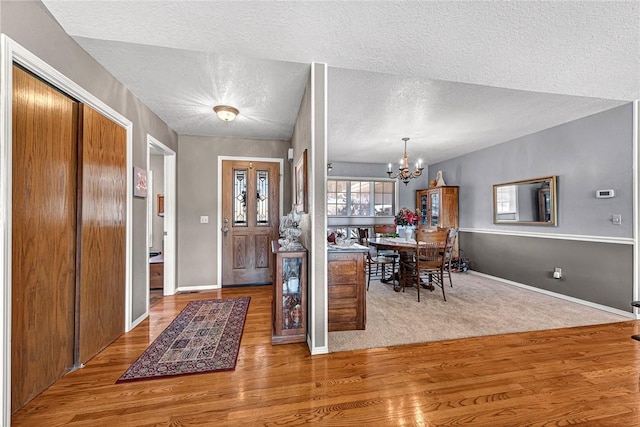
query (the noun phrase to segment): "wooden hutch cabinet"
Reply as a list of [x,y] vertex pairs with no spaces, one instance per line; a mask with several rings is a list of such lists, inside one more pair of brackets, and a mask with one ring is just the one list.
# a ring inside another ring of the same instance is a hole
[[[416,191],[416,206],[420,213],[420,218],[419,225],[431,228],[441,227],[446,228],[459,228],[458,205],[458,186],[441,186]],[[458,258],[459,248],[459,242],[456,238],[452,255],[454,259]]]
[[272,344],[281,344],[306,342],[307,300],[307,250],[282,250],[277,242],[272,241],[272,251],[274,258],[272,315]]
[[420,212],[420,221],[419,225],[421,225],[433,228],[437,227],[458,228],[458,186],[443,186],[419,190],[416,191],[416,207]]

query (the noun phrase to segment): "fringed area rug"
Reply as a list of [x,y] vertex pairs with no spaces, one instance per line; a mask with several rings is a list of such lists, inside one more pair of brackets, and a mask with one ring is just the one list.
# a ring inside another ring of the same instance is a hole
[[239,348],[249,304],[250,297],[191,301],[117,381],[117,383],[132,381],[216,371],[225,371],[235,369]]

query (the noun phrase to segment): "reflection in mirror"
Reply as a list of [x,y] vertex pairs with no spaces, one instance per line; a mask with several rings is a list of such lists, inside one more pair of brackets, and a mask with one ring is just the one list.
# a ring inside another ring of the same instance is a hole
[[555,176],[531,179],[493,185],[494,205],[494,224],[520,224],[557,226],[556,178]]

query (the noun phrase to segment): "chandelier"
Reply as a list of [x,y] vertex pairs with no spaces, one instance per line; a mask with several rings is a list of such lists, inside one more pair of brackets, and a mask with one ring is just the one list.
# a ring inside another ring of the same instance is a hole
[[388,169],[387,173],[390,178],[396,178],[402,181],[407,185],[410,180],[421,176],[423,168],[421,159],[416,163],[416,167],[414,171],[409,170],[408,156],[406,148],[407,142],[410,138],[406,137],[402,138],[404,142],[404,154],[397,174],[393,175],[392,166],[391,162],[388,165]]

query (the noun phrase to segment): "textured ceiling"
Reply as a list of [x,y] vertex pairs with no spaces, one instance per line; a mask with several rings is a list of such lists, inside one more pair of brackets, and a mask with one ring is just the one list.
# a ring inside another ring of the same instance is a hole
[[[575,1],[489,1],[384,1],[370,2],[348,1],[43,1],[45,5],[71,36],[179,134],[246,137],[261,139],[290,139],[312,61],[329,64],[329,160],[387,162],[401,156],[402,136],[410,137],[409,153],[431,163],[525,135],[640,98],[640,1],[593,2]],[[224,102],[241,109],[237,121],[224,123],[214,118],[210,107]]]

